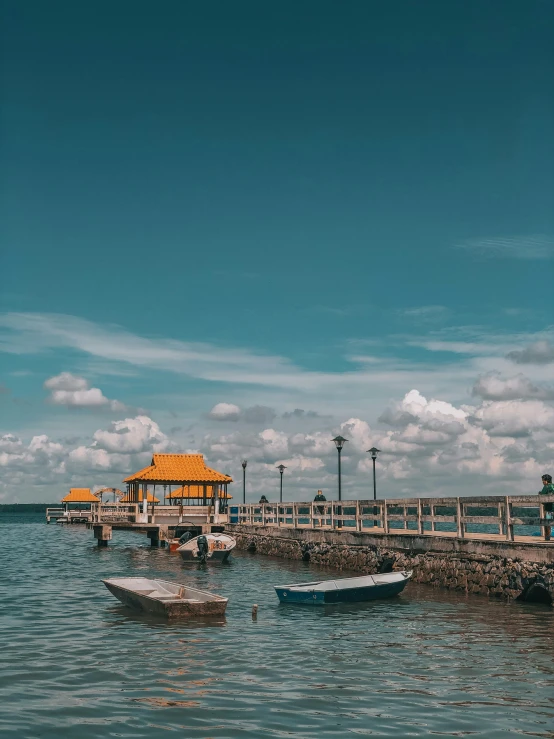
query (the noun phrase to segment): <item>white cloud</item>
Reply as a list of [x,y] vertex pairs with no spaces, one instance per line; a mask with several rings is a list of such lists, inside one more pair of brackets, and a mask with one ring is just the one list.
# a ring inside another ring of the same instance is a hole
[[502,400],[525,399],[554,399],[554,388],[535,384],[528,378],[522,374],[506,378],[502,378],[499,373],[489,373],[478,378],[472,390],[472,394],[487,400]]
[[78,408],[99,408],[106,407],[115,412],[122,411],[126,408],[124,404],[116,400],[111,400],[104,396],[100,388],[90,387],[86,378],[67,372],[62,373],[47,379],[44,383],[44,388],[50,391],[48,402],[57,405]]
[[[11,470],[2,480],[1,493],[16,496],[49,489],[56,495],[70,484],[92,486],[99,482],[118,487],[125,474],[146,465],[153,450],[200,451],[211,465],[239,479],[235,497],[242,478],[241,459],[248,459],[247,480],[251,496],[278,491],[277,463],[287,465],[287,494],[296,499],[309,499],[321,487],[331,498],[336,490],[336,450],[331,440],[339,432],[349,440],[342,455],[343,495],[366,496],[370,495],[372,463],[366,450],[373,445],[381,449],[377,464],[380,493],[387,496],[511,492],[525,492],[528,478],[546,470],[554,457],[552,435],[554,411],[547,388],[550,367],[544,362],[526,367],[526,375],[510,376],[515,361],[546,356],[544,350],[526,355],[525,342],[541,342],[552,335],[546,332],[532,336],[489,336],[472,327],[397,340],[433,351],[449,348],[455,359],[447,363],[426,360],[418,365],[384,356],[352,372],[310,372],[284,359],[249,352],[168,340],[150,340],[68,317],[10,317],[10,351],[32,352],[38,347],[76,349],[101,358],[104,363],[125,362],[129,365],[243,384],[230,395],[237,403],[217,403],[209,417],[238,422],[230,426],[206,422],[205,410],[211,406],[202,404],[193,415],[184,409],[180,423],[169,432],[160,415],[156,422],[145,414],[130,414],[107,427],[97,428],[92,414],[79,417],[79,438],[58,438],[59,414],[44,426],[0,437],[0,465]],[[45,388],[58,403],[112,408],[112,401],[80,375],[66,372],[47,380]],[[328,413],[294,411],[296,404]],[[476,390],[472,400],[466,393],[473,386]],[[252,384],[265,386],[252,392]],[[517,358],[505,354],[519,351]]]
[[[67,349],[81,353],[117,371],[131,367],[136,371],[162,371],[235,386],[235,398],[240,392],[246,401],[228,404],[241,408],[240,420],[266,426],[273,425],[273,408],[316,407],[326,416],[333,416],[335,424],[347,415],[371,414],[372,419],[383,407],[382,398],[396,398],[409,386],[416,386],[423,393],[454,397],[459,396],[460,388],[467,388],[477,374],[504,367],[506,353],[518,349],[530,336],[496,336],[488,334],[478,327],[459,327],[455,330],[441,330],[422,336],[387,337],[385,342],[372,341],[372,361],[363,361],[360,356],[343,356],[354,368],[348,371],[312,371],[296,365],[287,358],[262,354],[253,350],[224,348],[213,344],[199,344],[168,339],[150,339],[135,335],[113,326],[104,326],[70,316],[11,313],[0,315],[0,344],[4,350],[18,354]],[[430,352],[416,363],[390,356],[391,347],[408,352],[413,345]],[[62,395],[56,398],[57,402],[103,403],[103,396],[90,394],[83,397]],[[264,387],[264,395],[270,403],[256,406],[249,405],[254,386]],[[434,351],[448,351],[451,356],[448,363],[435,361]],[[531,337],[541,341],[551,335],[544,332]],[[114,410],[122,410],[119,405],[99,405]],[[374,350],[379,345],[384,352],[379,358]],[[530,377],[536,379],[536,367]]]
[[76,392],[88,389],[89,385],[86,379],[82,377],[74,375],[69,372],[63,372],[58,375],[48,378],[44,383],[44,388],[52,391],[71,392]]
[[368,448],[372,446],[372,433],[368,423],[357,418],[350,418],[340,426],[341,435],[348,439],[348,443],[344,446],[345,452],[349,451],[350,445],[354,446],[357,451],[366,452]]
[[240,407],[229,403],[221,402],[215,405],[214,405],[208,415],[212,420],[223,421],[230,421],[237,422],[241,413]]
[[[248,499],[258,499],[262,491],[273,500],[278,493],[277,463],[286,465],[286,494],[289,499],[310,500],[319,488],[332,498],[336,492],[336,450],[331,440],[336,429],[349,440],[342,455],[343,497],[371,497],[372,461],[366,450],[375,444],[381,451],[377,463],[379,493],[389,498],[420,495],[491,494],[501,492],[535,492],[536,480],[554,456],[554,406],[542,400],[485,400],[475,407],[461,407],[440,398],[427,399],[418,389],[413,389],[389,409],[396,424],[385,429],[370,425],[365,419],[354,416],[330,429],[318,418],[313,419],[315,429],[308,433],[271,427],[256,433],[237,426],[231,434],[187,432],[187,441],[170,438],[154,420],[142,415],[122,419],[93,432],[87,440],[66,442],[35,434],[28,443],[14,433],[0,437],[0,465],[10,472],[1,477],[9,482],[12,498],[22,490],[38,490],[46,485],[57,495],[72,484],[92,487],[99,483],[120,487],[123,476],[148,464],[153,451],[201,451],[212,466],[232,475],[238,483],[233,494],[240,495],[241,459],[248,459],[247,478]],[[6,495],[5,483],[0,494]]]
[[69,452],[68,457],[67,468],[78,474],[94,473],[98,471],[107,472],[118,472],[123,475],[126,472],[130,471],[129,458],[122,454],[111,454],[105,449],[93,447],[80,446]]
[[212,420],[236,422],[240,420],[252,424],[262,425],[273,422],[277,414],[274,409],[267,406],[257,405],[242,409],[237,405],[230,403],[220,402],[213,407],[207,416]]
[[97,430],[93,436],[95,448],[104,450],[110,453],[135,454],[149,451],[164,452],[170,445],[169,439],[160,429],[157,423],[146,416],[138,416],[134,418],[128,418],[112,423],[109,430]]
[[554,407],[538,400],[509,400],[499,402],[485,401],[481,407],[475,410],[472,420],[486,430],[490,436],[518,437],[530,435],[536,431],[554,431]]
[[263,443],[265,456],[269,456],[275,458],[282,457],[288,453],[288,438],[285,432],[272,429],[266,429],[260,433],[259,436]]
[[429,402],[418,390],[414,389],[405,395],[401,401],[388,408],[380,417],[380,421],[393,425],[406,425],[415,420],[426,421],[433,419],[443,424],[452,423],[453,419],[464,420],[468,415],[463,409],[457,408],[445,401],[431,399]]

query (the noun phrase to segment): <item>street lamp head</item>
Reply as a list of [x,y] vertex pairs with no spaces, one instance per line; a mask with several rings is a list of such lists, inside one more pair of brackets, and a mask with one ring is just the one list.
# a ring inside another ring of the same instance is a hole
[[243,460],[242,462],[242,466],[243,470],[246,469],[247,465],[247,460]]
[[279,471],[281,476],[286,468],[286,466],[282,464],[281,464],[276,467]]
[[377,458],[377,454],[382,450],[380,450],[375,447],[373,447],[370,449],[366,451],[371,454],[372,459],[376,459]]
[[337,449],[341,451],[344,445],[348,440],[343,437],[339,435],[332,440],[335,444]]

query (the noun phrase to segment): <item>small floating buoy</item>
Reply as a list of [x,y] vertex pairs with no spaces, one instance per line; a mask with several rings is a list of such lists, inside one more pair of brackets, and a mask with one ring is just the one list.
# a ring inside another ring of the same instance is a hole
[[255,603],[252,607],[252,619],[255,620],[257,619],[258,605],[256,604]]

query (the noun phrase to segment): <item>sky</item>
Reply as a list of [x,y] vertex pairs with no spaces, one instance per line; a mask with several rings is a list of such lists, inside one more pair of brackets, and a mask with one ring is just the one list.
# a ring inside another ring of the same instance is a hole
[[319,488],[330,498],[337,495],[337,454],[331,439],[339,433],[348,439],[343,454],[343,499],[372,496],[370,446],[382,449],[377,462],[379,497],[536,493],[542,472],[554,470],[554,46],[554,5],[546,0],[436,1],[262,2],[73,2],[0,0],[1,90],[0,105],[0,502],[56,502],[73,486],[120,486],[124,476],[148,464],[153,452],[202,452],[210,466],[235,477],[231,492],[241,499],[242,460],[247,458],[247,500],[279,495],[278,464],[285,464],[284,498],[309,501]]

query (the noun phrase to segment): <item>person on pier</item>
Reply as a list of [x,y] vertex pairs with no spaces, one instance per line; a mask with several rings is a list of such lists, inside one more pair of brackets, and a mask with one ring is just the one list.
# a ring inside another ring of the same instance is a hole
[[[316,495],[314,498],[314,502],[326,502],[326,497],[323,495],[322,490],[318,490]],[[325,510],[324,506],[319,506],[318,505],[317,510],[320,515],[324,515]]]
[[[548,474],[544,474],[542,477],[543,488],[539,493],[539,495],[554,495],[554,486],[552,483],[552,476]],[[545,518],[552,521],[553,515],[553,503],[548,502],[544,504]],[[549,525],[544,527],[545,535],[545,541],[551,541],[551,525]]]

